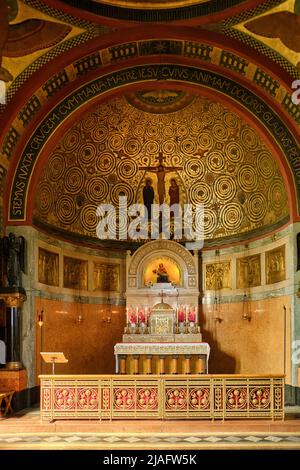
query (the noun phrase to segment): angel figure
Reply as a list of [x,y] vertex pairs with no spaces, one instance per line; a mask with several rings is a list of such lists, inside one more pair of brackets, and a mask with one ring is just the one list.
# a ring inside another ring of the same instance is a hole
[[3,244],[3,254],[6,261],[6,271],[8,283],[8,287],[21,287],[21,271],[25,274],[25,240],[23,236],[16,237],[14,233],[10,232],[8,237],[4,237],[2,242]]
[[72,28],[68,25],[61,23],[41,19],[37,18],[27,19],[21,22],[10,24],[17,17],[18,11],[18,4],[17,0],[0,0],[0,81],[9,82],[13,80],[11,73],[7,69],[2,66],[2,57],[19,57],[33,53],[37,51],[52,47],[60,42],[68,35]]
[[294,13],[289,11],[281,11],[265,15],[250,21],[245,24],[245,28],[258,35],[269,38],[279,38],[284,45],[289,49],[296,52],[300,52],[300,4],[299,0],[296,0],[294,8]]

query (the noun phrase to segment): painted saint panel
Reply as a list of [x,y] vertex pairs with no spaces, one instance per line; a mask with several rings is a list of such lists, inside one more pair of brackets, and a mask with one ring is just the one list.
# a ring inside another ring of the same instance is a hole
[[266,252],[266,284],[271,284],[275,283],[280,282],[286,279],[285,256],[285,245],[282,246]]
[[226,288],[231,288],[231,264],[229,260],[225,262],[211,263],[206,265],[206,290],[218,290]]
[[79,259],[65,256],[64,259],[64,287],[74,289],[87,290],[88,286],[88,262],[84,260]]
[[98,291],[102,291],[119,292],[120,288],[120,265],[116,264],[98,263],[94,263],[94,271],[93,275],[94,283],[94,290]]
[[42,248],[39,248],[38,261],[38,282],[52,286],[59,286],[59,257],[58,253],[51,252]]
[[237,259],[237,272],[236,276],[237,280],[237,288],[240,289],[250,287],[255,287],[261,285],[261,259],[259,254],[251,256],[249,256]]

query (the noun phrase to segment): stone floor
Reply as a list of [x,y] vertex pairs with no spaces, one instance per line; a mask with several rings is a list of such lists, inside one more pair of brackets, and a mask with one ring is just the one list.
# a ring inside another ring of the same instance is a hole
[[136,449],[280,449],[300,449],[300,407],[291,407],[286,409],[286,417],[284,421],[249,420],[221,421],[175,421],[131,420],[99,421],[89,420],[81,421],[63,420],[50,423],[41,422],[38,408],[26,410],[0,420],[0,449]]

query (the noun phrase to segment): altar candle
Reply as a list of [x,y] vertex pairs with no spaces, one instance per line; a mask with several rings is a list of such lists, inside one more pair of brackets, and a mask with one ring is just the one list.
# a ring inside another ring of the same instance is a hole
[[130,323],[129,322],[128,309],[128,307],[126,307],[126,308],[126,324]]

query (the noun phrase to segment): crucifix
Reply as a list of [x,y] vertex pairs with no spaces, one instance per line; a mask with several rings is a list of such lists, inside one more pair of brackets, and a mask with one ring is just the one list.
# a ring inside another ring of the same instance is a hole
[[162,290],[159,295],[159,296],[161,299],[161,303],[165,303],[163,301],[163,299],[165,296],[165,295]]
[[159,152],[159,154],[157,158],[156,156],[156,160],[158,160],[158,165],[156,166],[143,167],[139,167],[140,170],[144,170],[149,172],[151,173],[155,173],[157,177],[157,184],[159,200],[159,205],[163,204],[165,196],[165,179],[166,173],[183,169],[183,167],[176,166],[172,167],[165,166],[164,164],[165,156],[164,158],[162,152]]

